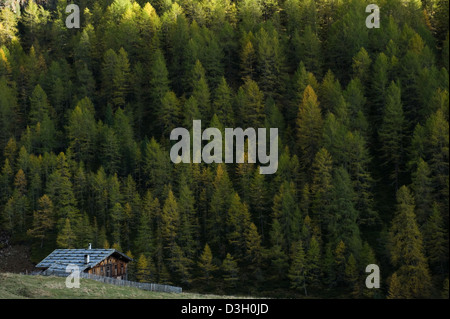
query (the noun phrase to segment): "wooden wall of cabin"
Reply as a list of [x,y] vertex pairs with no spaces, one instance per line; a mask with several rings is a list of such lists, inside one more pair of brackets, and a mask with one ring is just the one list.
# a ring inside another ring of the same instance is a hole
[[88,270],[88,273],[101,276],[117,278],[118,279],[122,279],[127,280],[127,262],[124,261],[110,255],[109,257],[100,262],[99,264],[92,268]]

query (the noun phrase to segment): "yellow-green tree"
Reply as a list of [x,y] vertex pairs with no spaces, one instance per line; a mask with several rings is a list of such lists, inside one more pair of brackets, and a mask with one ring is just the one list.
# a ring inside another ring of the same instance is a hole
[[422,235],[418,227],[414,211],[414,199],[407,186],[402,186],[397,193],[397,206],[394,218],[389,233],[389,247],[392,264],[396,267],[399,285],[401,286],[402,294],[405,298],[422,298],[430,295],[431,280],[427,260],[424,254]]

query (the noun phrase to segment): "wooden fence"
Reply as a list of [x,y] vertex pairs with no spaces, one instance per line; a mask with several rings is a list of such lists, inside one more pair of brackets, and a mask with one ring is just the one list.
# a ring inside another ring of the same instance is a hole
[[[180,287],[151,283],[144,283],[125,280],[117,279],[110,277],[101,276],[80,272],[80,278],[89,279],[105,283],[120,286],[133,287],[145,290],[158,292],[177,293],[182,293],[182,288]],[[68,277],[69,273],[58,271],[54,271],[44,270],[46,271],[33,272],[32,275],[38,275],[51,276]]]

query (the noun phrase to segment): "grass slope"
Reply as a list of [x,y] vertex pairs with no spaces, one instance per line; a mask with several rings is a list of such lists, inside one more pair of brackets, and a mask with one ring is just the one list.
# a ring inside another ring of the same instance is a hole
[[6,273],[0,273],[0,299],[20,299],[24,298],[49,299],[147,299],[211,299],[234,298],[229,296],[209,295],[204,294],[188,293],[174,294],[176,293],[165,293],[146,291],[130,287],[124,287],[101,283],[93,280],[83,279],[80,280],[80,288],[74,288],[70,289],[65,286],[65,278],[61,277],[45,276],[34,276]]

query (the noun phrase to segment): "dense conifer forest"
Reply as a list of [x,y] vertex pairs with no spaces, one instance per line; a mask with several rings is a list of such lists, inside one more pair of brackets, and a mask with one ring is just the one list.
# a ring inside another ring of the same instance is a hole
[[[414,298],[448,298],[449,164],[449,0],[126,0],[72,1],[80,7],[81,28],[66,28],[66,0],[0,0],[0,232],[10,237],[12,242],[30,246],[35,264],[56,248],[114,247],[134,258],[128,278],[139,281],[175,284],[192,291],[283,297]],[[170,160],[170,132],[177,127],[191,128],[194,119],[201,119],[203,128],[279,128],[279,160],[276,174],[260,175],[258,164],[173,164]],[[381,289],[366,289],[366,265],[378,264],[381,275]],[[380,9],[380,28],[366,28],[366,5],[376,3]]]

